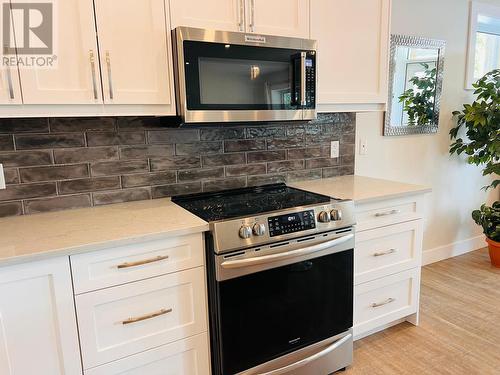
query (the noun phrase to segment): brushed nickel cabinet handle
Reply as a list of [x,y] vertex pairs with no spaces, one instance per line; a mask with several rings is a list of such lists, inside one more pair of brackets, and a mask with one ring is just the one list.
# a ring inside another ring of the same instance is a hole
[[386,216],[393,215],[401,213],[401,210],[395,209],[390,211],[384,212],[380,212],[375,214],[376,217],[381,217]]
[[373,254],[374,257],[378,257],[392,254],[396,252],[398,250],[393,248],[386,251],[378,252],[377,252]]
[[112,72],[111,63],[110,52],[108,51],[106,51],[106,58],[105,56],[107,67],[108,78],[109,90],[109,95],[111,100],[115,99],[114,98],[114,95],[112,77]]
[[377,308],[391,303],[395,301],[397,299],[393,298],[388,298],[388,299],[382,302],[376,303],[372,303],[370,306],[373,308]]
[[6,75],[8,86],[9,98],[14,101],[15,97],[14,91],[13,87],[12,76],[11,72],[10,67],[7,67],[6,71]]
[[154,318],[172,312],[172,308],[168,308],[170,309],[162,309],[156,312],[137,317],[132,317],[125,320],[121,322],[123,325],[126,325],[146,320]]
[[115,266],[119,269],[129,268],[152,263],[157,262],[168,259],[170,257],[168,256],[157,256],[157,257],[149,259],[133,262],[126,262]]
[[89,58],[92,75],[93,91],[95,100],[98,100],[98,96],[97,81],[95,68],[95,57],[94,52],[93,50],[89,50]]
[[244,1],[246,0],[239,0],[239,21],[238,23],[239,31],[242,32],[244,31]]
[[250,0],[250,5],[251,19],[249,27],[250,27],[250,31],[253,32],[255,31],[255,0]]

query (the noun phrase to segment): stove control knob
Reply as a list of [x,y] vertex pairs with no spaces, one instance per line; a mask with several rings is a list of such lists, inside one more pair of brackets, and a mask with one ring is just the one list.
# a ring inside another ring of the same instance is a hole
[[262,236],[266,234],[266,228],[264,224],[260,223],[261,224],[257,223],[253,225],[253,233],[257,236]]
[[240,238],[245,239],[247,239],[251,237],[252,233],[252,229],[250,226],[244,225],[240,228],[239,233]]
[[330,212],[331,220],[334,221],[338,221],[342,220],[342,211],[338,209],[335,209]]
[[318,216],[318,221],[322,223],[326,223],[330,222],[330,215],[329,213],[325,211],[321,211]]

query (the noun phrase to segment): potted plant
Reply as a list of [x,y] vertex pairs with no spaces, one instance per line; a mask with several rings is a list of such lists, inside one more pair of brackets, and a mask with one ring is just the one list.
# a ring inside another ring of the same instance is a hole
[[[457,119],[456,126],[450,130],[450,136],[454,141],[450,147],[450,154],[466,154],[468,163],[478,165],[484,165],[483,176],[496,175],[489,185],[484,187],[485,190],[497,187],[500,182],[498,178],[500,171],[499,155],[500,151],[500,70],[498,69],[490,72],[473,84],[477,98],[472,104],[466,104],[462,111],[452,112]],[[480,210],[474,211],[472,215],[475,222],[482,226],[488,242],[491,261],[495,266],[500,267],[500,202],[496,201],[491,207],[483,205]],[[466,133],[466,139],[459,138],[459,131],[464,126]]]
[[487,238],[486,240],[488,244],[491,263],[496,267],[500,267],[500,202],[496,201],[491,208],[484,204],[481,206],[480,210],[473,211],[472,216],[475,222],[483,228],[483,231]]

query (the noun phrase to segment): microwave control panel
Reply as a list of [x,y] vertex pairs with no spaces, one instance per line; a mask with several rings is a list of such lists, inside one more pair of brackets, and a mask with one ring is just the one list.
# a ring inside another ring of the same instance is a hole
[[313,229],[315,229],[316,225],[314,210],[305,211],[270,217],[268,219],[269,233],[270,237],[280,236],[280,235],[303,231]]
[[314,108],[315,106],[316,80],[316,76],[315,72],[316,70],[315,57],[310,53],[308,53],[306,59],[305,65],[306,73],[306,108]]

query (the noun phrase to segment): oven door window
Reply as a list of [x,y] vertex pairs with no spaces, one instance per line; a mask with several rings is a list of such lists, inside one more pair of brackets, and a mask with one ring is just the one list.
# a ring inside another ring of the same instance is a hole
[[184,50],[184,62],[187,105],[187,110],[286,110],[303,108],[300,105],[300,53],[295,50],[247,46],[191,41],[185,41],[183,46]]
[[220,331],[223,374],[234,374],[288,353],[344,332],[352,327],[353,301],[353,250],[349,250],[225,281],[219,283],[220,303]]

